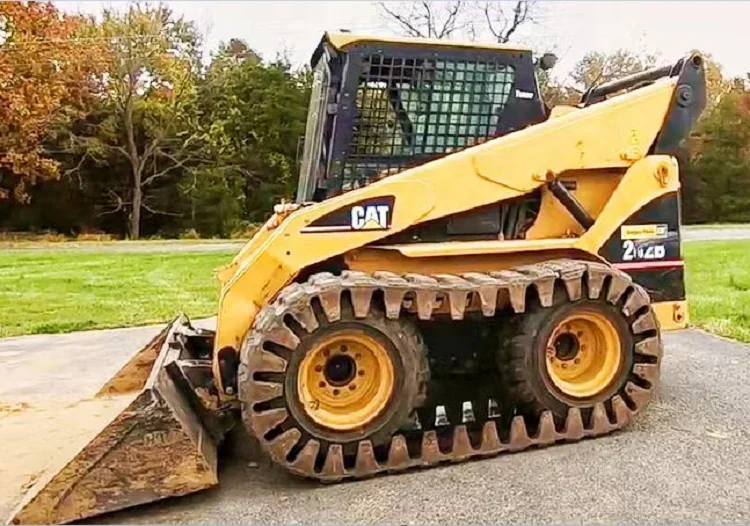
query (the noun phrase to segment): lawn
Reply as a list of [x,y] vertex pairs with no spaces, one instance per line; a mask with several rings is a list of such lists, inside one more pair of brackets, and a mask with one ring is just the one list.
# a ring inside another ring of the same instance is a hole
[[231,260],[232,252],[192,253],[177,252],[145,253],[92,252],[73,250],[6,250],[0,252],[0,337],[28,334],[69,332],[76,330],[130,326],[165,322],[183,311],[196,318],[215,314],[219,289],[218,282],[213,276],[213,269]]
[[[191,253],[179,252],[150,253],[103,251],[53,250],[7,250],[0,252],[0,337],[26,334],[67,332],[77,330],[129,326],[166,322],[181,311],[195,318],[213,315],[217,305],[218,283],[213,276],[213,269],[231,260],[232,252]],[[687,282],[692,324],[721,335],[750,342],[750,241],[686,242]]]
[[687,274],[687,288],[691,319],[693,325],[714,333],[746,342],[750,342],[750,240],[714,241],[684,243]]

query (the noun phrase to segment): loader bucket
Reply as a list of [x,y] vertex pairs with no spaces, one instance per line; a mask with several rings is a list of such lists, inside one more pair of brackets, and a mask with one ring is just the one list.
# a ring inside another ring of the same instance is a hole
[[188,494],[217,484],[217,442],[199,418],[187,382],[180,378],[180,331],[189,326],[185,317],[179,317],[138,353],[107,383],[93,399],[84,403],[123,410],[105,415],[87,443],[79,446],[66,457],[54,462],[27,493],[10,518],[12,524],[64,523],[168,497]]

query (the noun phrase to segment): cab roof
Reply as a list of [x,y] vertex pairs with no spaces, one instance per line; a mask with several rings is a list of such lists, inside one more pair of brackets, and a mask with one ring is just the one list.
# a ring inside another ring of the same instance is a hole
[[326,32],[311,59],[313,67],[321,55],[324,44],[328,44],[338,51],[345,51],[351,45],[363,43],[377,44],[381,43],[447,48],[467,48],[481,50],[498,50],[527,53],[533,52],[530,48],[513,44],[503,44],[488,42],[465,42],[428,38],[402,37],[387,35],[369,35],[340,32]]

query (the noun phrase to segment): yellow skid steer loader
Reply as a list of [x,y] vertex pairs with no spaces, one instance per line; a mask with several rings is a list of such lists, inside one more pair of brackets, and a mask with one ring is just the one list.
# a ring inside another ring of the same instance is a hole
[[217,484],[217,445],[233,425],[244,425],[279,466],[303,477],[333,482],[594,437],[622,428],[647,404],[659,382],[662,330],[682,328],[688,323],[680,240],[679,159],[693,125],[705,106],[704,64],[701,55],[591,88],[576,106],[547,108],[541,98],[535,70],[550,61],[534,61],[530,50],[510,46],[357,36],[327,33],[311,59],[314,75],[296,203],[279,204],[270,219],[219,274],[222,283],[216,331],[196,330],[181,316],[129,362],[99,393],[98,398],[120,401],[121,412],[111,415],[91,441],[38,480],[10,519],[16,524],[66,522],[166,497],[191,493]]

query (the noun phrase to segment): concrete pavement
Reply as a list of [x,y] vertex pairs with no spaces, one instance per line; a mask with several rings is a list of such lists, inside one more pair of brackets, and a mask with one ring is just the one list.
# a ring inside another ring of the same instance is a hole
[[691,242],[689,241],[735,240],[750,239],[750,225],[738,225],[736,226],[715,228],[696,226],[683,227],[682,234],[683,241]]
[[[463,523],[733,523],[750,521],[750,424],[746,416],[750,401],[747,373],[750,368],[750,347],[695,331],[667,334],[662,386],[657,399],[627,430],[608,437],[453,466],[330,486],[301,481],[259,459],[259,467],[248,467],[248,458],[227,452],[221,460],[220,488],[192,496],[169,500],[95,519],[96,523],[334,523],[452,524]],[[0,389],[0,404],[39,404],[53,392],[71,400],[92,395],[98,386],[159,329],[154,327],[80,333],[61,336],[32,336],[0,340],[0,369],[6,373]],[[0,467],[14,453],[12,439],[0,451]],[[59,424],[47,426],[48,431],[66,432]],[[0,415],[0,429],[14,417]],[[0,511],[8,512],[8,497],[0,503]]]

